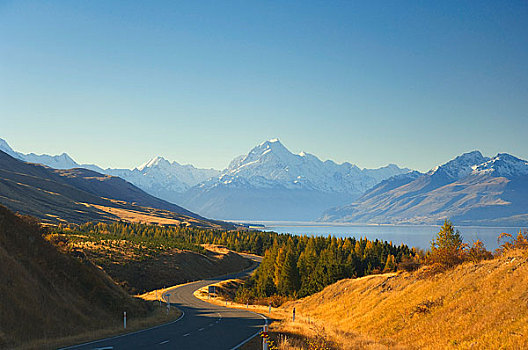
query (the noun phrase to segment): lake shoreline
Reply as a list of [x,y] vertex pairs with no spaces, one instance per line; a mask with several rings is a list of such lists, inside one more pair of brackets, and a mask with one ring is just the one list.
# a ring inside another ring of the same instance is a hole
[[[231,220],[231,222],[243,223],[247,225],[252,229],[282,233],[287,233],[295,235],[325,236],[332,235],[338,237],[353,237],[357,239],[364,237],[374,240],[376,239],[405,244],[409,246],[424,249],[428,249],[435,234],[439,231],[440,225],[393,224],[370,224],[348,223],[334,223],[307,221],[273,221]],[[511,234],[515,234],[522,228],[513,226],[459,226],[455,224],[455,228],[460,231],[466,243],[471,243],[478,239],[482,241],[488,250],[493,250],[498,248],[497,238],[503,232]]]

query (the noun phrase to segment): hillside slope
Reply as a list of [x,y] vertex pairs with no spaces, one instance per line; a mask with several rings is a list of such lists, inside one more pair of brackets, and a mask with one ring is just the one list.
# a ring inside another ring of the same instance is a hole
[[204,227],[233,227],[228,224],[205,219],[185,209],[152,196],[120,178],[102,174],[89,170],[81,169],[58,170],[37,164],[27,163],[14,158],[5,153],[0,151],[0,203],[19,213],[35,216],[46,222],[54,223],[64,221],[76,223],[90,221],[114,221],[118,220],[152,222],[167,224],[183,224]]
[[[88,238],[83,240],[81,234],[75,234],[75,239],[68,242],[77,250],[81,250],[94,264],[100,267],[115,281],[131,294],[138,294],[164,287],[236,272],[251,266],[251,261],[239,255],[224,248],[214,247],[207,247],[203,253],[188,250],[166,247],[149,248],[142,244],[119,239],[106,239],[102,241],[94,241]],[[69,235],[60,235],[59,238],[68,241]]]
[[284,306],[290,310],[295,306],[299,316],[310,317],[325,325],[326,330],[338,335],[346,349],[369,348],[452,349],[528,349],[528,289],[528,261],[526,252],[514,251],[503,257],[477,263],[466,263],[446,272],[430,276],[423,269],[413,273],[376,275],[355,279],[342,280],[326,288],[322,292]]
[[42,238],[38,224],[29,219],[17,216],[4,207],[0,205],[0,274],[1,278],[0,289],[0,348],[7,348],[33,340],[57,338],[119,323],[124,309],[133,317],[145,315],[148,311],[148,304],[132,298],[97,267],[81,256],[76,258],[60,252],[51,244]]

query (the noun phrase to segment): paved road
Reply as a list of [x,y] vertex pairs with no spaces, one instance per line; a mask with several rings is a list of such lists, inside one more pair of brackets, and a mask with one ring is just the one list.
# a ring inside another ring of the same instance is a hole
[[194,349],[218,349],[227,350],[234,349],[247,339],[259,332],[266,321],[264,317],[247,311],[228,308],[207,303],[194,297],[193,292],[207,285],[227,279],[243,277],[251,273],[253,270],[221,277],[194,282],[183,286],[168,289],[163,297],[166,301],[166,293],[170,293],[170,299],[171,305],[179,308],[183,313],[182,317],[177,321],[151,329],[130,334],[79,345],[67,348],[68,349]]

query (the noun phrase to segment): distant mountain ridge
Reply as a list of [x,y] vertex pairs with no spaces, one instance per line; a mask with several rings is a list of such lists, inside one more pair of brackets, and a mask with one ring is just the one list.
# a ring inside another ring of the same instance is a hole
[[0,138],[0,150],[13,157],[27,162],[44,164],[53,168],[58,169],[67,169],[74,168],[79,166],[68,154],[64,153],[60,155],[55,156],[45,155],[38,155],[34,153],[25,154],[13,150],[6,141]]
[[15,158],[28,162],[46,165],[55,169],[61,169],[84,168],[100,173],[119,177],[137,186],[150,194],[173,203],[178,203],[181,198],[181,194],[190,188],[214,176],[218,175],[220,171],[213,169],[204,169],[196,168],[191,165],[181,165],[175,161],[170,162],[162,157],[158,156],[133,169],[127,169],[109,168],[105,169],[93,164],[80,164],[74,161],[68,154],[64,153],[56,156],[45,155],[38,155],[33,153],[25,154],[13,150],[6,141],[0,138],[0,150],[10,155]]
[[327,210],[321,218],[322,221],[408,224],[436,224],[448,218],[459,224],[476,225],[512,225],[517,226],[528,225],[528,161],[501,152],[494,157],[484,157],[478,150],[463,154],[448,162],[433,169],[425,174],[411,173],[402,175],[385,180],[365,193],[352,204],[334,208]]

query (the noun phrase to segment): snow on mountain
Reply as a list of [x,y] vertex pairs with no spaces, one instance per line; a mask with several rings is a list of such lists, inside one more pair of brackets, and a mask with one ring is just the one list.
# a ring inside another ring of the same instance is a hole
[[481,164],[472,167],[473,171],[471,172],[474,174],[492,174],[495,176],[499,176],[510,177],[528,175],[528,162],[520,159],[508,154],[504,153],[499,153],[498,155]]
[[90,164],[80,164],[74,161],[68,154],[64,153],[56,156],[44,155],[38,155],[33,153],[25,154],[14,151],[5,140],[0,139],[0,150],[1,150],[16,158],[27,162],[38,163],[57,169],[84,168],[101,173],[120,177],[132,183],[150,194],[172,202],[177,202],[182,193],[201,182],[219,174],[220,172],[214,169],[198,169],[191,165],[181,165],[176,162],[170,162],[162,157],[156,157],[136,168],[132,170],[128,169],[114,169],[110,168],[104,169],[96,165]]
[[22,156],[22,160],[26,161],[26,162],[42,164],[46,165],[52,168],[59,169],[69,169],[79,167],[79,164],[74,161],[68,154],[64,153],[60,155],[52,156],[44,154],[40,155],[34,153],[30,153]]
[[489,160],[490,158],[485,157],[478,151],[474,151],[467,153],[465,153],[446,163],[442,165],[436,167],[427,173],[432,176],[434,175],[438,176],[440,174],[445,175],[452,179],[459,179],[464,177],[468,175],[473,171],[473,167],[479,164],[481,164]]
[[226,177],[240,177],[248,180],[250,184],[259,187],[263,178],[289,189],[296,189],[303,188],[326,192],[335,192],[356,194],[361,193],[386,178],[409,171],[409,169],[401,169],[394,164],[378,169],[361,169],[350,163],[337,164],[331,160],[323,161],[311,154],[304,152],[293,154],[276,138],[262,143],[255,147],[245,156],[236,158],[222,174],[221,182],[225,182]]
[[458,224],[475,225],[528,225],[528,162],[504,153],[499,154],[493,158],[483,157],[480,152],[474,151],[460,156],[423,174],[401,175],[384,181],[364,194],[353,203],[325,211],[321,220],[328,221],[367,223],[418,224],[437,224],[448,218]]
[[0,138],[0,150],[8,154],[13,157],[27,162],[34,163],[43,164],[56,169],[68,169],[80,166],[67,154],[63,152],[61,155],[53,156],[42,154],[44,155],[38,155],[34,153],[24,154],[13,150],[6,141]]
[[126,169],[106,169],[105,171],[112,175],[121,177],[146,191],[151,194],[172,202],[177,203],[180,201],[182,193],[186,191],[190,188],[214,176],[218,175],[220,171],[213,169],[200,169],[190,165],[181,165],[175,161],[171,162],[162,157],[158,156],[132,170]]
[[12,149],[6,141],[0,138],[0,151],[2,151],[15,158],[19,158],[19,154]]
[[314,219],[329,203],[344,203],[358,197],[366,190],[386,178],[410,171],[393,165],[377,169],[362,169],[350,163],[337,164],[331,160],[323,161],[311,154],[304,152],[297,154],[292,153],[276,138],[255,146],[247,155],[235,158],[221,174],[190,189],[183,197],[182,204],[207,216],[224,219],[281,220],[305,220]]

